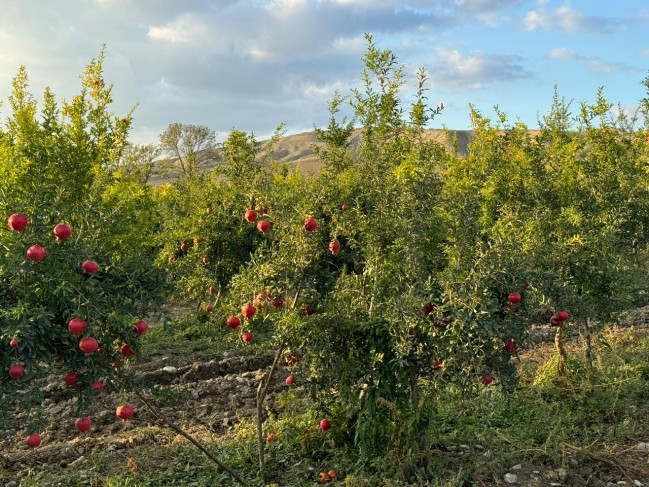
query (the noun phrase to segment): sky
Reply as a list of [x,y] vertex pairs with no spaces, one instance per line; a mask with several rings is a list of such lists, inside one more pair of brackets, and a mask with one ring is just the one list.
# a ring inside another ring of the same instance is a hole
[[113,86],[113,111],[120,117],[137,104],[130,139],[135,143],[153,143],[171,122],[207,125],[222,141],[233,128],[266,137],[283,121],[289,134],[307,131],[328,122],[327,104],[337,89],[345,96],[360,83],[361,59],[367,45],[363,34],[371,33],[378,48],[393,50],[406,75],[404,103],[412,101],[412,83],[419,67],[427,68],[430,105],[444,104],[445,110],[430,123],[430,128],[470,129],[469,104],[473,104],[483,115],[492,116],[496,104],[514,122],[520,120],[532,129],[549,109],[556,84],[560,95],[575,102],[592,101],[601,85],[607,98],[631,113],[646,93],[641,81],[649,74],[649,3],[645,0],[353,0],[73,0],[24,1],[0,0],[0,118],[6,119],[12,78],[22,64],[28,69],[32,91],[39,100],[46,85],[61,99],[71,99],[81,88],[79,77],[88,62],[106,45],[104,80]]

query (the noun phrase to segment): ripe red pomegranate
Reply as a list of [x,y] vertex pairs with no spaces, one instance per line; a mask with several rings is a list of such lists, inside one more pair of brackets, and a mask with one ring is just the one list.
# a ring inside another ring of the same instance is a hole
[[23,376],[24,372],[24,368],[20,365],[12,365],[9,370],[9,374],[12,379],[18,379]]
[[265,234],[266,233],[267,233],[270,228],[270,222],[269,222],[265,220],[262,220],[258,222],[257,226],[258,230]]
[[330,429],[331,425],[331,422],[327,419],[322,419],[320,423],[320,428],[322,431],[326,431]]
[[295,384],[295,378],[293,376],[289,376],[288,378],[287,376],[286,382],[285,380],[286,385],[290,386]]
[[69,323],[68,328],[71,333],[76,336],[81,335],[86,329],[86,323],[85,321],[81,319],[75,318],[76,319],[72,319]]
[[276,435],[273,433],[272,433],[268,435],[266,441],[267,443],[271,443],[277,439]]
[[59,224],[54,227],[53,233],[56,237],[56,241],[59,242],[68,238],[71,236],[71,229],[67,224],[63,223],[64,224]]
[[76,419],[75,426],[80,432],[84,432],[90,429],[91,427],[91,421],[89,418],[86,417],[82,418]]
[[9,217],[8,221],[8,225],[11,230],[16,231],[22,233],[28,224],[28,220],[25,214],[19,216],[16,212]]
[[196,239],[196,243],[199,244],[203,241],[202,237],[197,237]]
[[66,375],[64,379],[65,383],[69,386],[76,386],[78,382],[78,374],[74,373],[70,373]]
[[569,319],[569,314],[568,312],[564,310],[560,310],[558,314],[558,319],[563,322]]
[[316,220],[312,218],[307,218],[305,221],[305,228],[308,232],[312,232],[316,230],[318,224]]
[[187,288],[187,292],[190,293],[192,293],[194,290],[194,288],[190,286],[190,287]]
[[205,311],[208,312],[212,312],[214,308],[213,307],[212,305],[208,305],[205,307]]
[[302,316],[309,316],[315,313],[315,310],[311,308],[307,305],[306,306],[305,304],[304,309],[302,312]]
[[38,245],[33,245],[28,249],[27,253],[27,257],[34,262],[39,262],[43,260],[46,256],[46,252],[44,248]]
[[212,286],[210,286],[208,290],[209,294],[211,295],[215,293],[217,289],[216,287]]
[[97,396],[99,396],[100,395],[102,390],[103,390],[103,384],[100,382],[96,381],[91,384],[91,388],[95,390],[96,391],[94,395]]
[[204,257],[202,260],[203,263],[205,264],[209,264],[210,260],[208,257]]
[[246,332],[242,335],[242,339],[245,343],[249,343],[253,341],[254,337],[252,333],[250,332]]
[[134,324],[134,331],[136,335],[140,336],[146,332],[148,330],[149,326],[147,322],[143,320],[140,320]]
[[516,304],[520,302],[521,300],[521,296],[519,293],[515,292],[511,292],[508,297],[508,301],[513,304]]
[[349,207],[347,206],[349,205],[343,204],[341,208],[342,208],[342,211],[344,211],[348,210]]
[[252,222],[256,221],[257,215],[257,213],[253,210],[247,210],[245,214],[245,218],[248,222]]
[[231,329],[235,329],[239,327],[241,323],[239,318],[236,316],[232,316],[234,317],[230,317],[227,321],[227,326],[231,328]]
[[18,341],[16,339],[12,339],[10,342],[10,346],[14,348],[18,347]]
[[505,342],[504,348],[505,352],[510,353],[514,353],[516,349],[516,345],[513,340],[506,343]]
[[79,343],[79,348],[85,353],[92,353],[98,349],[98,344],[97,340],[91,337],[86,337],[81,339]]
[[435,361],[430,363],[431,367],[434,371],[441,371],[443,367],[442,368],[443,362],[441,361]]
[[208,212],[206,213],[211,213],[213,212],[213,208],[212,207],[208,207],[206,211]]
[[188,249],[188,247],[186,243],[183,243],[180,248],[181,248],[181,251],[186,252]]
[[168,261],[170,265],[171,264],[174,263],[175,259],[174,257],[169,257]]
[[283,299],[279,298],[276,298],[271,301],[271,305],[275,308],[278,309],[282,308],[284,303]]
[[551,326],[556,327],[557,327],[561,326],[562,322],[557,314],[551,316],[550,322]]
[[93,274],[98,272],[99,268],[98,264],[94,261],[85,261],[82,265],[83,268],[85,272],[89,274]]
[[125,421],[132,417],[133,415],[133,409],[130,405],[126,404],[122,405],[124,406],[119,406],[116,411],[116,415],[121,419]]
[[254,306],[248,304],[242,307],[242,315],[248,320],[252,318],[255,314],[256,310]]
[[336,241],[332,241],[329,245],[329,250],[333,253],[331,254],[335,255],[339,252],[340,248],[340,243]]
[[129,357],[133,355],[135,353],[134,352],[130,347],[128,344],[125,344],[121,346],[120,350],[121,354],[125,357]]
[[430,314],[432,312],[436,309],[436,305],[435,305],[431,303],[426,303],[422,308],[422,312],[426,315]]
[[481,383],[482,383],[486,386],[490,385],[493,381],[493,378],[490,376],[481,376],[479,379]]
[[36,434],[31,434],[33,435],[28,436],[26,440],[26,444],[27,444],[29,448],[36,448],[41,445],[42,440],[40,435]]

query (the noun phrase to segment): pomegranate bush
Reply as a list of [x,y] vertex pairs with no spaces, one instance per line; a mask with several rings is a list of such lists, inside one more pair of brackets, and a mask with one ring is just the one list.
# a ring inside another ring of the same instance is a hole
[[[148,313],[150,305],[161,301],[165,287],[162,274],[152,263],[156,255],[152,240],[156,214],[150,190],[134,182],[113,177],[107,169],[118,157],[127,136],[131,116],[120,119],[108,111],[111,88],[105,84],[102,75],[103,54],[89,64],[83,77],[81,93],[59,108],[51,92],[46,89],[42,110],[38,114],[36,101],[29,92],[26,72],[22,68],[14,80],[14,89],[10,101],[13,112],[7,120],[6,131],[0,133],[0,190],[3,194],[0,210],[5,222],[0,229],[0,297],[3,303],[0,314],[0,384],[4,430],[26,427],[29,433],[39,429],[39,406],[43,399],[44,380],[59,380],[79,394],[78,411],[80,417],[111,378],[122,373],[121,364],[139,350],[138,334],[134,325]],[[90,424],[82,420],[80,429]]]

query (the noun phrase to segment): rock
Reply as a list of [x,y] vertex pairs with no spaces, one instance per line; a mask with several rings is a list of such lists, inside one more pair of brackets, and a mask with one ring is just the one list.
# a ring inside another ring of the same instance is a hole
[[49,413],[53,415],[55,415],[59,413],[63,410],[63,406],[59,405],[57,405],[49,410]]
[[165,366],[162,370],[168,373],[172,374],[176,374],[178,371],[178,369],[176,367],[172,366]]
[[643,442],[641,442],[637,444],[635,448],[637,450],[649,450],[649,443]]
[[483,450],[485,449],[484,446],[480,445],[475,445],[475,448],[479,450]]
[[198,398],[199,400],[200,395],[197,391],[193,391],[192,394],[193,399],[197,400]]
[[505,473],[504,479],[507,484],[515,484],[518,482],[518,478],[517,475],[511,473],[507,473],[506,475]]
[[556,471],[551,470],[544,472],[544,477],[549,480],[552,481],[557,481],[558,479],[558,475]]
[[558,479],[562,482],[566,480],[567,476],[567,472],[565,469],[561,468],[560,468],[556,470],[556,471]]
[[522,465],[521,464],[517,464],[510,468],[510,470],[518,470],[522,469]]
[[459,448],[466,451],[470,450],[470,447],[467,445],[460,445]]
[[532,473],[537,475],[540,474],[540,471],[536,470],[533,470]]
[[608,483],[606,487],[616,487],[616,484],[614,483]]
[[561,487],[562,485],[561,483],[555,482],[551,482],[550,485],[550,487]]
[[449,451],[457,451],[457,446],[448,446],[447,449]]
[[644,487],[644,484],[638,480],[635,480],[633,481],[635,486],[638,487]]

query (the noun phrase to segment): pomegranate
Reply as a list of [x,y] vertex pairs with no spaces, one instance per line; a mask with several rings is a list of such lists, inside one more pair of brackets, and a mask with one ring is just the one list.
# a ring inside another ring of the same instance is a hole
[[231,329],[235,329],[239,327],[241,323],[239,318],[236,316],[232,316],[234,317],[230,317],[227,321],[227,326],[231,328]]
[[266,233],[267,233],[270,228],[270,222],[269,222],[265,220],[262,220],[258,222],[257,226],[258,230],[265,234]]
[[99,396],[100,395],[102,390],[103,390],[103,384],[100,382],[96,381],[91,384],[91,388],[95,390],[96,391],[94,395],[97,396]]
[[90,429],[91,427],[91,421],[89,418],[86,417],[82,418],[76,419],[75,426],[80,432],[84,432]]
[[122,405],[124,406],[119,406],[116,411],[116,415],[121,419],[125,421],[132,417],[133,415],[133,409],[130,405],[126,404]]
[[256,221],[257,215],[257,213],[253,210],[247,210],[245,214],[245,218],[248,222],[252,222]]
[[277,439],[277,436],[273,433],[272,433],[268,435],[266,441],[267,443],[271,443]]
[[73,335],[78,336],[82,334],[86,329],[86,323],[85,321],[81,319],[75,318],[70,321],[68,327],[69,330]]
[[89,274],[94,274],[98,272],[99,268],[98,264],[94,261],[87,261],[83,262],[82,266],[85,272]]
[[205,307],[205,311],[208,312],[212,312],[214,308],[213,307],[212,305],[208,305]]
[[97,340],[91,337],[86,337],[81,339],[79,343],[79,348],[85,353],[92,353],[98,349],[98,344]]
[[286,385],[290,386],[295,384],[295,378],[293,376],[289,376],[288,378],[287,376],[286,382],[285,380]]
[[194,290],[194,288],[190,286],[190,287],[187,288],[187,292],[190,293],[192,293]]
[[205,264],[209,264],[210,260],[208,257],[204,257],[202,260],[203,263]]
[[16,212],[9,217],[8,221],[8,225],[10,229],[17,232],[22,233],[28,224],[28,220],[25,214],[19,216]]
[[308,232],[312,232],[316,230],[318,225],[317,221],[315,219],[311,218],[307,218],[305,221],[305,228]]
[[278,298],[271,300],[271,304],[275,309],[279,309],[282,308],[284,303],[283,299],[279,298]]
[[441,361],[435,361],[430,363],[431,367],[434,371],[441,371],[443,367],[442,368],[443,362]]
[[188,249],[188,247],[186,243],[182,243],[180,249],[181,247],[181,251],[186,252]]
[[168,261],[170,265],[171,264],[174,263],[175,259],[174,257],[169,257]]
[[29,448],[36,448],[41,445],[42,440],[40,435],[36,434],[31,434],[33,435],[28,436],[26,440],[26,444],[27,444]]
[[514,353],[516,349],[516,345],[513,340],[506,343],[505,342],[504,348],[505,352],[510,353]]
[[285,357],[285,361],[287,365],[287,366],[291,367],[295,365],[299,362],[299,356],[297,353],[293,352],[288,352]]
[[212,286],[210,286],[208,290],[209,294],[211,295],[215,293],[217,289],[216,287]]
[[344,211],[348,210],[349,207],[347,206],[349,205],[343,204],[341,208],[343,212]]
[[197,237],[196,239],[196,243],[199,244],[203,241],[202,237]]
[[147,322],[143,320],[140,320],[134,324],[134,331],[136,335],[140,336],[146,332],[148,330],[149,326]]
[[436,309],[436,305],[435,305],[431,303],[426,303],[422,308],[422,312],[426,315],[430,314],[432,312]]
[[18,379],[23,376],[24,372],[24,368],[20,365],[12,365],[9,370],[9,374],[12,379]]
[[206,213],[211,213],[213,212],[213,208],[212,207],[208,207],[206,211],[208,212]]
[[248,304],[242,307],[242,315],[248,320],[252,318],[255,314],[256,310],[254,306]]
[[121,346],[120,351],[123,356],[128,358],[134,354],[134,352],[128,344],[125,344]]
[[558,319],[563,322],[569,319],[569,314],[568,312],[564,310],[560,310],[558,314]]
[[479,379],[481,383],[482,383],[486,386],[490,385],[493,381],[493,378],[490,376],[481,376]]
[[302,314],[302,316],[309,316],[315,313],[315,310],[311,308],[307,305],[305,305]]
[[55,226],[53,232],[56,238],[56,241],[59,242],[68,238],[71,236],[71,228],[67,224],[63,223]]
[[322,419],[320,423],[320,428],[322,431],[326,431],[330,429],[331,425],[331,422],[327,419]]
[[43,260],[46,256],[46,252],[44,248],[38,245],[33,245],[28,249],[27,253],[27,257],[34,262],[38,262]]
[[16,339],[12,339],[10,342],[10,346],[14,348],[18,347],[18,341]]
[[329,250],[333,253],[331,254],[335,255],[339,252],[340,248],[340,243],[336,241],[332,241],[329,245]]
[[555,314],[551,317],[550,322],[551,326],[556,327],[557,327],[561,326],[562,322],[559,318],[559,316]]
[[64,379],[65,383],[69,386],[76,386],[78,382],[78,374],[74,373],[70,373],[66,375]]
[[242,339],[245,343],[249,343],[253,341],[254,337],[252,333],[250,332],[246,332],[242,335]]
[[508,297],[508,301],[513,304],[516,304],[520,302],[521,300],[521,296],[519,293],[515,292],[511,292]]

